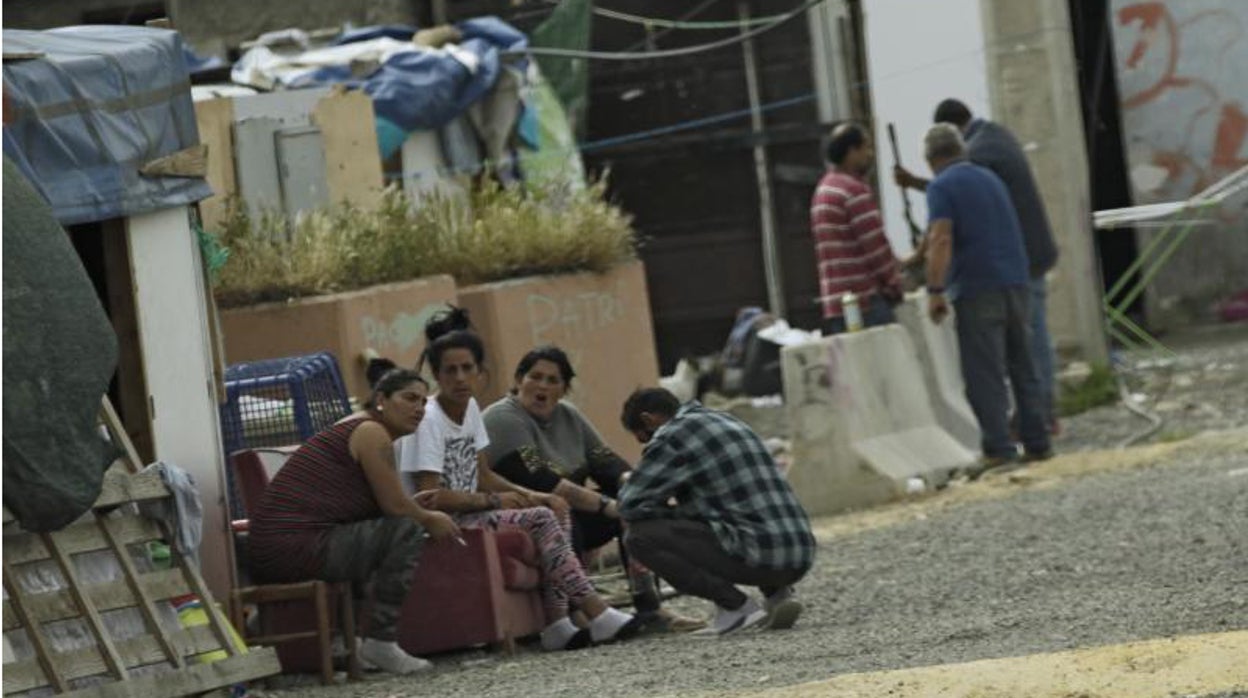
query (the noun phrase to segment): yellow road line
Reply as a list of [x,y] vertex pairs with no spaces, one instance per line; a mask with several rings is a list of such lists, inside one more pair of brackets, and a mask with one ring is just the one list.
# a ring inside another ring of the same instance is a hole
[[878,698],[1171,698],[1175,696],[1199,696],[1235,690],[1248,690],[1248,630],[1223,633],[1197,635],[1010,658],[878,672],[840,675],[833,679],[755,692],[732,693],[739,698]]

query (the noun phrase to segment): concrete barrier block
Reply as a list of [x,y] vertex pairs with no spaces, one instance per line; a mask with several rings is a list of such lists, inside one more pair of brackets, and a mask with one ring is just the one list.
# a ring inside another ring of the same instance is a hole
[[927,314],[927,297],[924,291],[908,294],[906,301],[895,308],[899,324],[905,328],[914,344],[938,424],[963,445],[974,452],[980,452],[982,441],[980,427],[966,398],[955,323],[952,314],[940,324],[933,323]]
[[793,431],[793,461],[787,476],[810,515],[820,515],[887,502],[906,493],[908,480],[920,477],[929,488],[944,484],[952,470],[972,465],[978,457],[938,425],[915,348],[905,328],[895,325],[825,338],[818,342],[783,349],[782,362],[786,401]]

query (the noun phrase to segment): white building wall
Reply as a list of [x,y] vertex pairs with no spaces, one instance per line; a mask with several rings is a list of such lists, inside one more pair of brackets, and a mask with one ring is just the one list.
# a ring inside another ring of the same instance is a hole
[[198,242],[189,222],[187,209],[180,206],[126,219],[146,383],[150,396],[155,457],[190,472],[198,486],[204,507],[203,538],[200,554],[201,572],[217,600],[224,600],[231,585],[233,565],[222,468],[223,458],[206,303],[206,291]]

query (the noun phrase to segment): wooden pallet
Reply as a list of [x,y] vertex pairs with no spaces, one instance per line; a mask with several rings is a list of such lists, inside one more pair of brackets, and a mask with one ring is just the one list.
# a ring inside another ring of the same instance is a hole
[[[171,547],[172,569],[139,573],[127,549],[154,541],[173,542],[162,523],[142,517],[132,504],[171,497],[157,473],[140,473],[140,461],[106,397],[100,417],[114,441],[126,451],[106,472],[101,493],[91,510],[72,525],[51,533],[33,534],[19,529],[8,510],[4,509],[3,584],[8,597],[3,603],[3,630],[25,629],[36,657],[4,665],[3,694],[8,697],[49,685],[58,694],[84,698],[140,695],[157,697],[196,694],[280,672],[276,654],[271,648],[239,649],[221,612],[210,612],[207,625],[168,631],[159,621],[157,604],[189,593],[199,597],[206,611],[216,606],[197,568]],[[109,550],[123,574],[121,579],[103,583],[84,583],[73,562],[74,555]],[[77,618],[85,622],[96,644],[71,651],[56,651],[49,642],[46,624]],[[39,593],[24,592],[17,580],[24,567],[52,560],[65,583],[61,589]],[[134,607],[142,617],[146,634],[123,640],[113,639],[100,613]],[[75,690],[71,681],[101,675],[108,678],[104,683]],[[195,658],[203,653],[224,651],[224,660],[199,664]],[[157,664],[165,665],[160,673],[132,675],[136,667]]]

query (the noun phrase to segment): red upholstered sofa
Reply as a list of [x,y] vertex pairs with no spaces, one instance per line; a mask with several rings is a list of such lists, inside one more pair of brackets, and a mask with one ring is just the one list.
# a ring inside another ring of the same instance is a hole
[[[498,645],[509,651],[514,640],[540,631],[545,624],[540,591],[540,561],[531,538],[523,531],[470,529],[464,531],[465,546],[453,541],[426,542],[418,565],[415,580],[402,610],[399,627],[399,644],[412,654],[427,654],[482,645]],[[294,449],[260,449],[239,451],[230,457],[245,506],[259,501],[259,492]],[[273,633],[305,629],[310,611],[307,604],[294,602],[267,604],[263,612],[266,625]],[[276,649],[284,672],[317,672],[320,658],[315,640],[281,643]],[[367,612],[357,615],[362,634],[367,631]],[[245,530],[245,524],[235,526],[236,530]]]

